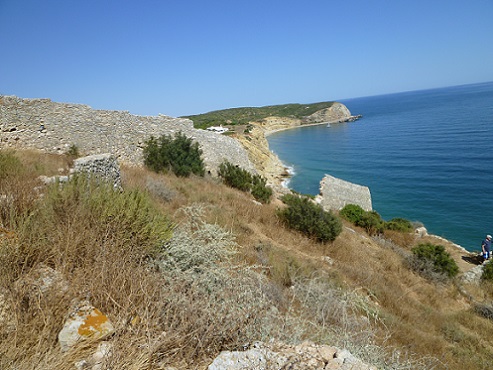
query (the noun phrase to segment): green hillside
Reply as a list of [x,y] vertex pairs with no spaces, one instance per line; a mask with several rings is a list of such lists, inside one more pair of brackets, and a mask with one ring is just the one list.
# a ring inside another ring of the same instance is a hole
[[181,118],[187,118],[193,120],[195,128],[206,128],[211,126],[226,125],[242,125],[252,121],[257,121],[272,116],[298,118],[302,118],[310,115],[318,111],[332,106],[335,102],[320,102],[309,104],[293,104],[275,105],[260,107],[244,107],[219,110],[197,115],[184,116]]

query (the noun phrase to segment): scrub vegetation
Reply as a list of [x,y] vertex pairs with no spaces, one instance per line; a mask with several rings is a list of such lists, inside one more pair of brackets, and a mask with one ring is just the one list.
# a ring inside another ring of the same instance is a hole
[[[261,205],[252,201],[251,195],[230,187],[218,179],[197,176],[181,177],[169,171],[165,174],[142,168],[122,167],[123,190],[116,192],[108,186],[77,177],[67,184],[42,185],[37,176],[68,172],[69,156],[56,156],[26,151],[10,152],[1,150],[0,160],[0,369],[74,369],[74,363],[93,353],[99,342],[89,341],[62,354],[57,337],[74,301],[87,299],[113,322],[116,332],[106,340],[113,347],[102,369],[205,369],[222,350],[241,350],[248,342],[277,340],[292,344],[306,341],[346,348],[356,356],[380,369],[486,369],[493,361],[493,350],[490,345],[493,334],[493,284],[485,279],[481,286],[465,285],[452,276],[437,285],[409,266],[407,260],[418,253],[412,250],[420,244],[437,245],[436,241],[394,229],[372,236],[364,226],[357,226],[333,213],[329,220],[336,225],[332,238],[321,237],[304,232],[305,227],[292,227],[282,213],[293,207],[294,225],[301,224],[300,211],[316,224],[326,216],[313,207],[313,201],[295,195]],[[35,273],[41,268],[55,269],[65,283],[64,289],[42,290],[33,285]],[[462,270],[465,262],[451,253]],[[445,252],[452,252],[452,247],[444,241]]]
[[328,108],[332,106],[335,102],[320,102],[309,104],[289,104],[269,106],[259,107],[252,107],[234,108],[214,111],[202,114],[188,116],[182,117],[191,119],[194,123],[194,127],[204,129],[211,126],[224,125],[245,125],[253,121],[258,121],[271,116],[297,118],[301,119],[314,113],[320,110]]

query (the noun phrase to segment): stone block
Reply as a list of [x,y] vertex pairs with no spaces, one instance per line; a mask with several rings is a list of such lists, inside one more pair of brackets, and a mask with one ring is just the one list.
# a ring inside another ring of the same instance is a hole
[[320,184],[320,192],[321,196],[320,203],[325,210],[341,210],[345,205],[350,204],[358,205],[366,211],[372,211],[372,204],[370,190],[368,187],[352,183],[329,175],[325,175]]

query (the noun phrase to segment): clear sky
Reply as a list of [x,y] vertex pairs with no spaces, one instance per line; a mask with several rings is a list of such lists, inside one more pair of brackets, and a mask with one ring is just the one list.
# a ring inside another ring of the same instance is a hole
[[493,0],[188,0],[0,0],[0,94],[31,98],[50,98],[54,101],[87,104],[97,109],[127,110],[134,114],[149,115],[163,114],[178,116],[234,107],[270,105],[288,103],[308,103],[480,82],[493,81]]

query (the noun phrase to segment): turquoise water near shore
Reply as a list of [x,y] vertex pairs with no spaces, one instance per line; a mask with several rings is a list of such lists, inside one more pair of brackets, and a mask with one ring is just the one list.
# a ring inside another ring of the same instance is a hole
[[479,251],[481,241],[487,233],[493,234],[493,82],[352,99],[341,100],[353,114],[362,114],[363,118],[355,122],[339,124],[313,126],[278,132],[268,136],[269,147],[295,173],[287,186],[304,194],[318,194],[320,181],[326,173],[370,188],[374,209],[386,220],[396,217],[402,217],[423,223],[431,234],[439,235],[456,243],[471,251]]

